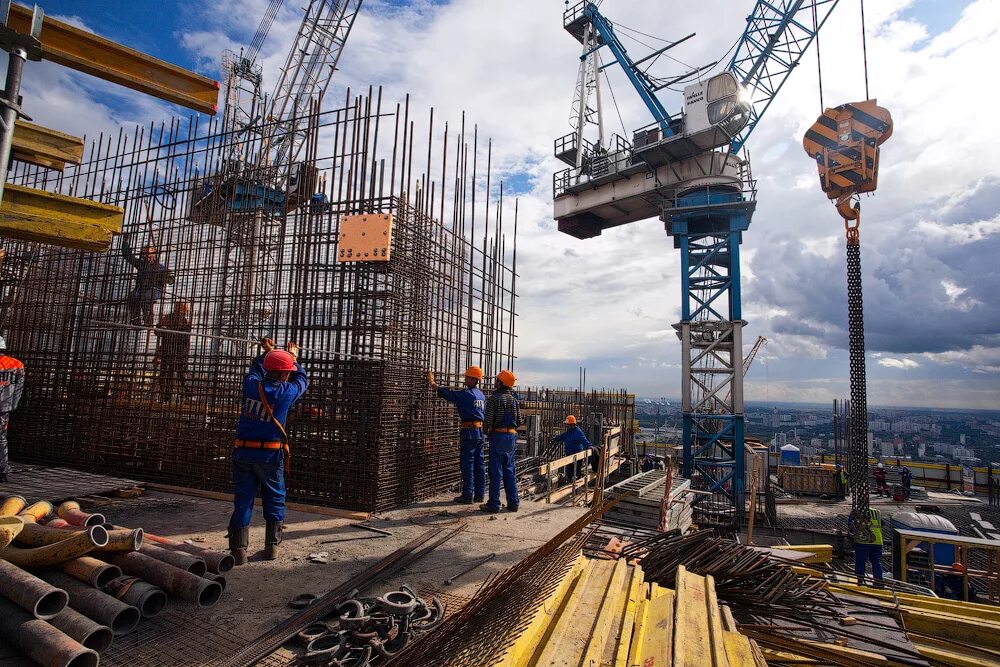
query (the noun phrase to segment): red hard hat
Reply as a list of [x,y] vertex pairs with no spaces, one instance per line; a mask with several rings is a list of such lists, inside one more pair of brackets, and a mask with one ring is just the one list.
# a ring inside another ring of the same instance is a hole
[[266,355],[263,362],[263,365],[266,371],[276,371],[280,372],[287,371],[293,371],[297,369],[295,359],[292,354],[284,350],[271,350]]

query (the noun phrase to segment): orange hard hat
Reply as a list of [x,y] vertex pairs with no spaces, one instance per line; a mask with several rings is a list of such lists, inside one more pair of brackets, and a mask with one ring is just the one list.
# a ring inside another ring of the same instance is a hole
[[578,422],[577,421],[576,417],[574,415],[571,415],[567,416],[564,422],[565,425],[574,425]]
[[513,388],[516,383],[516,377],[510,370],[505,369],[499,372],[496,379],[500,381],[500,383],[509,388]]
[[963,564],[959,562],[955,562],[951,566],[953,570],[957,572],[964,573],[966,572],[966,568]]
[[276,371],[280,372],[289,371],[295,371],[297,368],[294,355],[284,350],[271,350],[266,355],[263,361],[263,366],[266,371]]
[[465,372],[465,377],[470,377],[481,381],[484,377],[484,372],[482,368],[474,365],[467,368]]

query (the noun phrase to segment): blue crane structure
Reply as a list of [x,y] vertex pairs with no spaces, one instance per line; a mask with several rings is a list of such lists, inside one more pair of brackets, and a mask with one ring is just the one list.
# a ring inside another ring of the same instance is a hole
[[[739,252],[743,232],[749,228],[755,205],[755,182],[743,150],[747,139],[840,0],[757,0],[726,69],[702,82],[697,80],[713,63],[670,79],[653,77],[645,64],[694,35],[685,37],[637,60],[632,59],[611,22],[592,1],[583,1],[565,10],[563,27],[583,45],[571,134],[555,140],[555,155],[570,167],[553,175],[554,214],[561,232],[588,239],[611,227],[658,216],[681,253],[681,320],[675,326],[682,346],[683,473],[712,493],[712,502],[703,502],[701,509],[740,522],[744,515],[747,451],[744,436],[741,282]],[[616,135],[605,141],[600,106],[599,73],[618,64],[652,117],[652,123],[634,132],[631,142]],[[661,89],[684,83],[684,110],[672,116],[657,95]],[[600,127],[600,138],[595,144],[584,136],[589,122]],[[597,108],[590,107],[590,91],[597,91]],[[605,47],[612,59],[603,64],[600,54]]]

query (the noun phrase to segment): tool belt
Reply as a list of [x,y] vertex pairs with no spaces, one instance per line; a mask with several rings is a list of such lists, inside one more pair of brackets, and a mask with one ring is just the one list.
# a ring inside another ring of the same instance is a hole
[[511,428],[496,428],[492,429],[491,433],[515,434],[517,434],[517,429]]
[[484,422],[480,421],[461,421],[461,428],[482,428]]
[[270,441],[250,440],[236,439],[234,447],[239,448],[277,450],[283,448],[283,443],[280,441]]

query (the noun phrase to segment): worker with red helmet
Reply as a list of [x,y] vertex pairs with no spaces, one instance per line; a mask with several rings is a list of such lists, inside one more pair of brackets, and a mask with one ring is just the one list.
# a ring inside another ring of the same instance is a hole
[[[577,418],[573,415],[568,415],[564,421],[566,428],[564,432],[554,437],[554,441],[563,443],[564,449],[564,455],[567,456],[592,449],[593,446],[582,429],[577,424]],[[584,459],[576,462],[576,477],[582,473],[585,463]],[[565,467],[564,474],[568,477],[572,472],[571,464]]]
[[468,504],[483,501],[486,485],[486,471],[484,455],[485,441],[482,428],[486,398],[478,386],[484,377],[483,369],[478,366],[469,366],[464,375],[464,387],[460,389],[451,389],[437,385],[433,373],[429,371],[426,376],[430,387],[442,398],[456,406],[461,424],[460,437],[460,464],[462,483],[460,495],[454,499],[457,503]]
[[234,490],[234,510],[230,520],[228,533],[230,549],[238,566],[246,563],[249,543],[249,530],[256,493],[259,485],[266,525],[264,559],[273,561],[277,556],[277,546],[280,542],[285,509],[285,489],[284,474],[290,455],[285,425],[290,408],[308,389],[307,373],[297,361],[298,346],[290,341],[284,350],[275,349],[273,341],[266,338],[261,343],[264,353],[254,359],[243,384],[243,404],[238,423],[232,458]]
[[489,500],[480,506],[481,511],[496,513],[500,511],[500,492],[501,482],[504,487],[508,511],[518,511],[519,499],[515,469],[517,430],[522,424],[518,401],[513,392],[517,377],[510,371],[505,369],[497,375],[494,393],[486,401],[484,429],[489,439]]

